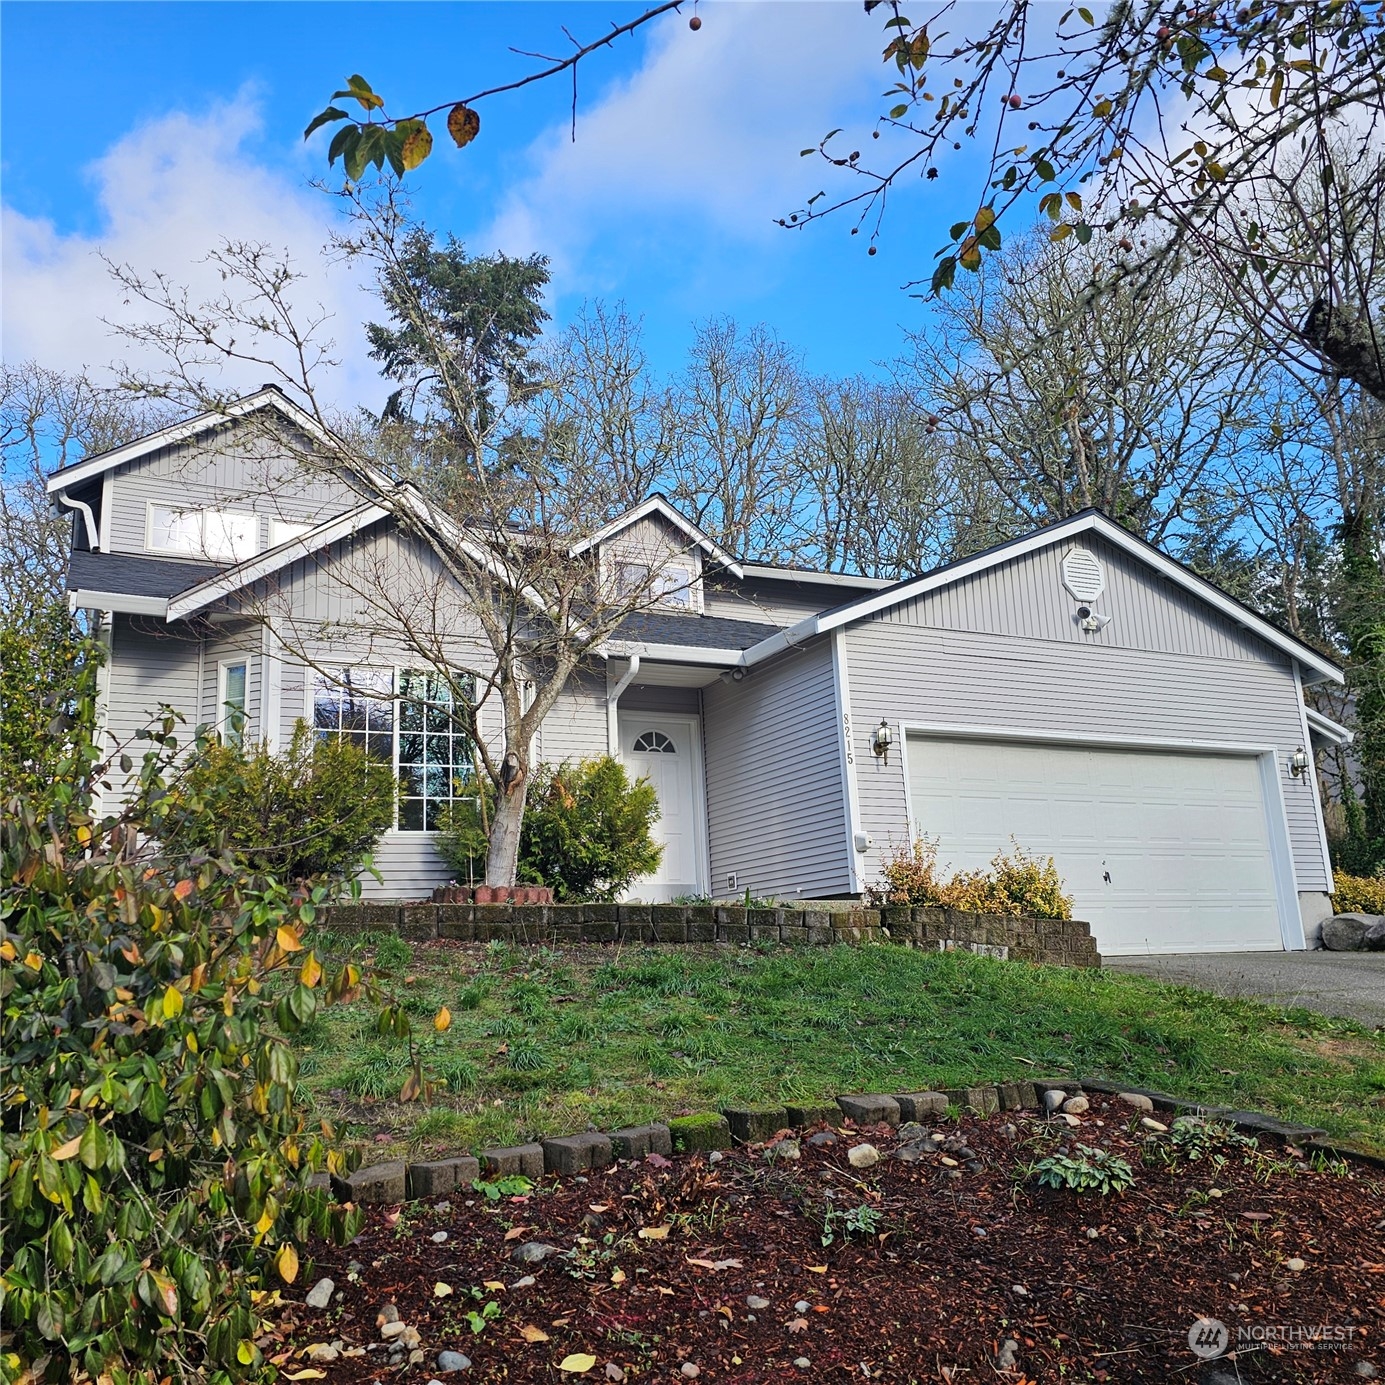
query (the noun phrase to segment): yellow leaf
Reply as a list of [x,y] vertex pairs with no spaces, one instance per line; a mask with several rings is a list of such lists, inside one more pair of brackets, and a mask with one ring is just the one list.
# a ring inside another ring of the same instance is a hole
[[323,970],[314,953],[309,951],[300,970],[300,982],[310,988],[317,986],[323,975]]
[[819,1266],[814,1266],[810,1265],[805,1267],[809,1272],[817,1274],[826,1274],[828,1269],[827,1265]]
[[175,986],[169,986],[161,999],[161,1006],[164,1017],[172,1020],[182,1013],[184,1006],[182,994]]
[[667,1239],[671,1227],[668,1223],[657,1227],[644,1227],[639,1230],[638,1235],[642,1239],[659,1241]]
[[419,122],[405,138],[400,151],[401,159],[406,170],[411,170],[419,166],[431,153],[433,138],[425,123]]
[[9,939],[5,939],[0,945],[0,959],[10,962],[14,961],[18,955],[17,950],[14,945]]
[[519,1329],[526,1343],[538,1343],[548,1341],[550,1336],[537,1326],[526,1324]]
[[996,215],[994,209],[990,207],[981,207],[974,218],[974,225],[978,234],[982,233],[995,223]]
[[41,971],[43,963],[41,955],[36,952],[31,950],[25,957],[22,964],[27,968],[34,971]]
[[256,1232],[262,1236],[274,1225],[274,1217],[266,1210],[261,1216],[257,1222],[255,1228]]
[[295,1381],[325,1378],[325,1372],[310,1367],[291,1373],[287,1373],[283,1378],[290,1381]]
[[70,1140],[53,1150],[50,1157],[56,1161],[62,1161],[77,1155],[82,1138],[78,1136]]
[[286,924],[278,927],[275,936],[277,944],[282,951],[287,952],[302,951],[302,944],[296,931],[290,926]]
[[440,1299],[451,1295],[455,1292],[451,1285],[441,1282],[435,1282],[433,1291],[434,1297]]
[[628,1277],[622,1269],[618,1268],[613,1271],[610,1280],[611,1283],[617,1285],[624,1283]]
[[558,1369],[564,1372],[575,1374],[581,1374],[590,1371],[596,1364],[596,1357],[587,1353],[573,1353],[565,1357],[559,1364]]
[[451,109],[447,121],[447,128],[457,147],[463,147],[472,141],[479,133],[480,118],[478,113],[460,102]]
[[451,1015],[449,1009],[444,1005],[438,1012],[433,1022],[436,1032],[444,1032],[450,1027],[451,1021]]
[[483,1287],[487,1290],[493,1292],[503,1292],[505,1288],[504,1282],[496,1281],[483,1281]]
[[286,1283],[292,1283],[296,1277],[299,1267],[299,1260],[296,1250],[292,1244],[286,1242],[280,1248],[275,1258],[275,1267],[281,1279]]

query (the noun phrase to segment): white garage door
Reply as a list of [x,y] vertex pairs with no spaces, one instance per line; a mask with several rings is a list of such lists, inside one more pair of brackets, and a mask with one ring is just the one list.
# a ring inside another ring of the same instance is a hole
[[915,831],[938,842],[940,863],[955,870],[983,867],[1014,838],[1030,854],[1052,855],[1074,901],[1074,917],[1090,922],[1102,954],[1282,949],[1267,816],[1258,763],[1253,756],[1193,754],[916,736],[908,739],[908,766]]

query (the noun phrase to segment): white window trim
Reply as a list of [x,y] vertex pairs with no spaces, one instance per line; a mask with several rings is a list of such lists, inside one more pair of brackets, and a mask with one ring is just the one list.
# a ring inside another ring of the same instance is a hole
[[244,669],[244,694],[242,708],[241,743],[243,747],[249,739],[250,715],[250,656],[244,654],[217,660],[217,698],[215,710],[216,714],[214,724],[216,732],[224,741],[230,722],[230,714],[227,707],[227,679],[229,670],[239,667]]
[[959,739],[995,740],[1084,747],[1193,754],[1206,753],[1256,758],[1261,781],[1282,945],[1289,952],[1307,947],[1298,896],[1292,845],[1282,785],[1281,758],[1288,758],[1278,747],[1262,743],[1222,742],[1198,739],[1162,739],[1132,736],[1108,736],[1006,727],[973,726],[942,723],[900,722],[901,761],[907,830],[911,842],[916,834],[909,761],[909,735]]
[[[253,559],[261,552],[259,515],[255,511],[215,506],[192,506],[182,508],[164,501],[148,500],[146,504],[146,517],[144,547],[146,552],[168,558],[189,558],[197,561],[222,563],[231,566]],[[198,516],[200,538],[204,538],[205,515],[213,513],[228,517],[237,517],[254,521],[253,550],[242,557],[211,558],[203,551],[192,551],[154,546],[153,540],[153,511],[155,507],[176,512],[182,516]]]

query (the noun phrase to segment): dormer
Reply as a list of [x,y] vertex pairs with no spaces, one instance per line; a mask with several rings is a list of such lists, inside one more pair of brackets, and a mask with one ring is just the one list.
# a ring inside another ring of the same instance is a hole
[[659,495],[654,495],[573,547],[573,556],[595,548],[599,555],[603,585],[621,597],[643,590],[650,593],[650,606],[691,615],[705,614],[704,573],[726,572],[740,579],[744,571],[736,559]]

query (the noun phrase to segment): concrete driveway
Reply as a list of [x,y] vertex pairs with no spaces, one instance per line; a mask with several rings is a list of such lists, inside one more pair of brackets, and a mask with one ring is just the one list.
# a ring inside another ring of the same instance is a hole
[[1213,954],[1179,954],[1148,956],[1126,956],[1102,959],[1108,970],[1132,972],[1173,983],[1187,985],[1232,998],[1253,998],[1286,1006],[1299,1006],[1327,1015],[1354,1019],[1370,1027],[1385,1026],[1385,953],[1341,953],[1319,950],[1313,951]]

